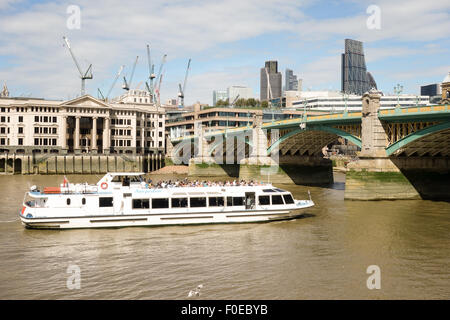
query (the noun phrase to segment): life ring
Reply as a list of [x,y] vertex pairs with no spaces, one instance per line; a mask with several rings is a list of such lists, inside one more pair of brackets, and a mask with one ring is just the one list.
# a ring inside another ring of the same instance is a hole
[[101,188],[105,190],[106,189],[108,188],[108,184],[105,182],[104,181],[101,185]]

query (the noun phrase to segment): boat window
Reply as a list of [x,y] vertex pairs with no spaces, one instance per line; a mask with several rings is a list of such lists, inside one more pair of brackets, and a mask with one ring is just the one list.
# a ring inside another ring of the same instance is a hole
[[233,204],[233,202],[232,197],[227,197],[227,206],[232,206]]
[[280,195],[272,195],[272,205],[277,205],[284,204],[283,201],[282,196]]
[[141,181],[141,177],[139,176],[131,176],[131,182],[134,183],[140,183]]
[[71,199],[69,198],[68,197],[66,201],[68,206],[69,205],[71,204]]
[[114,176],[111,180],[111,182],[122,182],[122,176]]
[[99,207],[112,207],[113,205],[113,197],[100,197],[99,200]]
[[222,197],[209,197],[209,206],[222,206],[220,207],[224,206],[224,198]]
[[270,196],[259,196],[259,205],[270,205]]
[[294,202],[293,198],[291,194],[287,194],[283,195],[284,200],[286,204],[293,204]]
[[169,199],[167,198],[154,198],[156,199],[152,199],[152,208],[154,209],[165,208],[169,208]]
[[263,192],[277,192],[275,190],[271,189],[263,189]]
[[244,197],[233,197],[233,206],[243,206],[244,204]]
[[190,200],[190,207],[206,207],[206,197],[191,197]]
[[132,208],[135,209],[149,209],[149,199],[133,199]]
[[122,186],[130,186],[130,178],[128,176],[124,176],[126,177],[123,177],[122,182]]
[[277,188],[276,188],[273,190],[280,192],[285,192],[287,191]]
[[188,199],[186,198],[172,198],[171,201],[172,208],[183,208],[188,207]]
[[84,198],[82,198],[82,205],[85,205],[86,203],[86,199]]

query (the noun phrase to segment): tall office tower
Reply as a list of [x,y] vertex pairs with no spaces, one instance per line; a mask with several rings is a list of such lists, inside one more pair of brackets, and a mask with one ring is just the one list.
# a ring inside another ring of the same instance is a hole
[[285,91],[296,91],[298,90],[298,86],[297,75],[294,75],[292,70],[287,68],[285,72]]
[[376,83],[371,74],[367,72],[362,42],[345,38],[345,53],[342,54],[341,67],[341,89],[343,92],[362,95],[373,87],[376,88]]
[[[265,67],[261,68],[260,77],[260,101],[266,101],[270,99],[274,99],[281,98],[282,94],[282,76],[281,72],[278,72],[278,65],[277,61],[265,61]],[[267,74],[270,77],[267,80]],[[268,87],[270,84],[270,91]],[[272,96],[269,97],[270,92]]]

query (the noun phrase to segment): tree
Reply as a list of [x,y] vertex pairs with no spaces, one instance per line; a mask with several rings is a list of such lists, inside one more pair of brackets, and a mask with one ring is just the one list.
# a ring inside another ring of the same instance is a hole
[[228,98],[226,101],[222,100],[218,100],[216,103],[216,106],[219,107],[228,106],[229,102],[228,104]]
[[247,105],[252,107],[256,107],[257,105],[257,101],[253,98],[249,98],[247,101]]
[[247,100],[243,98],[241,98],[237,100],[235,104],[235,106],[242,107],[246,106],[247,104]]
[[269,106],[268,101],[264,100],[266,101],[262,101],[261,103],[261,107],[264,108],[268,108]]

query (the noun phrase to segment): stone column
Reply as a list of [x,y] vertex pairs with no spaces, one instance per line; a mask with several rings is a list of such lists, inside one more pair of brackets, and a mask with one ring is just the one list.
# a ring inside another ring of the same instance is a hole
[[141,153],[144,154],[145,152],[145,119],[145,115],[144,112],[141,116]]
[[67,116],[63,116],[59,134],[59,137],[60,143],[63,153],[67,153]]
[[258,165],[274,165],[274,164],[271,158],[267,156],[268,141],[265,133],[262,128],[262,118],[263,116],[262,111],[257,111],[254,116],[253,124],[252,137],[252,145],[250,156],[248,159],[243,159],[239,164]]
[[80,153],[80,118],[82,117],[78,116],[75,116],[75,123],[74,142],[74,152],[76,153]]
[[98,152],[97,141],[97,117],[93,117],[93,125],[91,133],[91,152],[96,153]]
[[109,154],[110,150],[110,119],[109,117],[105,117],[104,119],[103,130],[103,153],[108,154]]
[[372,90],[364,94],[362,98],[362,121],[361,125],[362,129],[362,145],[360,157],[386,157],[387,136],[382,124],[378,117],[378,113],[380,106],[381,93],[375,90]]

